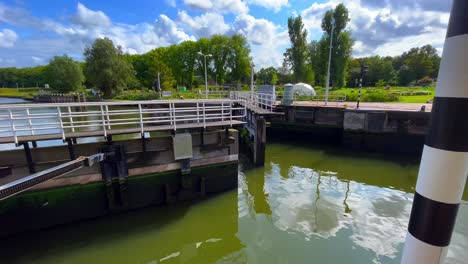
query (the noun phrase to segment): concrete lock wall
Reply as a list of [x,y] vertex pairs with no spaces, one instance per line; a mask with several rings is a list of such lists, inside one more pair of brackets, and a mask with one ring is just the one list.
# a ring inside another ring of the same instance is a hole
[[[0,202],[0,226],[9,226],[8,230],[0,228],[0,236],[37,229],[64,223],[155,205],[170,204],[179,200],[192,199],[237,187],[238,153],[238,133],[236,129],[191,132],[193,157],[190,161],[190,173],[181,173],[181,162],[175,160],[172,144],[172,135],[145,139],[146,143],[145,152],[141,139],[117,141],[113,143],[125,145],[128,176],[123,183],[117,178],[112,183],[114,191],[120,190],[113,194],[127,200],[117,207],[110,207],[109,190],[102,177],[99,165],[78,170],[64,176],[44,182],[23,193],[18,194]],[[57,165],[69,160],[68,146],[57,146],[32,149],[34,162],[38,171]],[[2,165],[15,164],[12,175],[0,181],[11,181],[11,177],[22,177],[29,174],[25,165],[24,150],[1,151]],[[74,144],[75,156],[95,154],[103,143]],[[29,219],[36,219],[32,223]]]
[[[424,112],[373,110],[358,110],[328,107],[300,106],[282,106],[285,115],[281,119],[277,118],[272,120],[269,135],[276,137],[286,137],[293,138],[299,136],[311,141],[316,140],[321,142],[325,141],[363,150],[399,152],[405,151],[411,154],[419,154],[422,150],[425,132],[428,126],[430,119],[430,112]],[[399,146],[405,145],[404,149]]]

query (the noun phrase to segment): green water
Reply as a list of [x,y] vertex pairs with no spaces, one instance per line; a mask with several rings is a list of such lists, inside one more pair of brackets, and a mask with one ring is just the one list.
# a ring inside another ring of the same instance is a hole
[[[208,198],[202,201],[180,204],[174,207],[150,208],[133,212],[21,235],[0,241],[1,263],[222,263],[399,263],[409,217],[417,170],[417,158],[392,158],[384,155],[377,157],[321,146],[304,146],[300,143],[269,143],[267,147],[266,164],[265,168],[249,169],[244,162],[240,169],[238,189]],[[468,205],[463,204],[460,209],[458,221],[448,255],[448,263],[465,263],[468,258]]]

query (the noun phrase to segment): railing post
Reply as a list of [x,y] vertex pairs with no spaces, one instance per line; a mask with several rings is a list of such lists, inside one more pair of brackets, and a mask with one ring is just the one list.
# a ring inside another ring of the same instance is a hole
[[72,111],[70,106],[68,106],[68,112],[70,124],[72,132],[75,132],[75,130],[73,122]]
[[8,109],[9,112],[10,122],[11,127],[14,139],[16,145],[18,145],[18,141],[15,127],[14,122],[13,114],[11,109]]
[[106,122],[105,120],[104,113],[103,105],[100,105],[101,115],[102,125],[105,139],[106,138],[107,138]]
[[206,122],[205,107],[205,101],[203,101],[203,127],[206,128]]
[[31,135],[35,135],[34,130],[32,125],[32,121],[30,117],[30,113],[29,108],[26,108],[26,115],[27,113],[29,127],[31,131]]
[[221,111],[222,109],[221,116],[221,121],[224,121],[224,102],[221,102]]
[[61,131],[62,129],[62,139],[65,140],[65,129],[63,125],[62,116],[61,111],[59,106],[57,106],[58,115]]
[[106,117],[109,131],[110,129],[111,131],[111,121],[110,119],[108,106],[106,103],[105,107]]
[[200,120],[199,119],[199,102],[197,102],[196,105],[196,110],[197,118],[197,122],[198,124]]
[[138,105],[139,110],[139,114],[140,124],[141,134],[144,135],[144,128],[143,124],[142,109],[140,102]]
[[229,113],[230,125],[232,128],[232,121],[233,109],[233,105],[232,101],[229,105]]

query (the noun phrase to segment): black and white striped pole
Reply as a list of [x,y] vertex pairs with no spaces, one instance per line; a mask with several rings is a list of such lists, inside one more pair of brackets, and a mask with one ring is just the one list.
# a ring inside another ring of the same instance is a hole
[[466,120],[468,113],[468,0],[453,0],[452,9],[439,72],[431,119],[421,161],[414,199],[401,264],[436,264],[444,262],[450,242],[468,173],[468,124]]
[[359,87],[357,100],[357,104],[356,109],[360,109],[359,108],[361,97],[362,82],[362,78],[360,78],[359,81]]
[[363,65],[361,69],[361,78],[359,80],[359,88],[358,93],[357,104],[356,109],[359,109],[361,97],[361,93],[362,87],[363,79],[365,75],[369,70],[369,66],[365,65]]

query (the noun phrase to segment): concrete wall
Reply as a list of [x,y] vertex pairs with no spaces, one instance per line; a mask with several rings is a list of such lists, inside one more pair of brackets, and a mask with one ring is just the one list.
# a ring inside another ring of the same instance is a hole
[[[154,205],[171,204],[177,201],[198,198],[237,187],[238,157],[238,131],[233,129],[204,131],[191,131],[193,157],[190,161],[191,170],[187,174],[181,171],[181,162],[175,160],[172,144],[172,135],[145,139],[147,151],[143,151],[143,145],[141,139],[126,140],[113,143],[125,145],[128,168],[128,175],[123,183],[120,178],[112,179],[111,183],[103,181],[99,165],[78,170],[64,176],[44,182],[24,192],[11,197],[0,202],[0,226],[9,226],[0,230],[0,237],[15,233],[48,227],[56,225]],[[70,160],[67,145],[42,148],[32,149],[33,159],[38,171]],[[1,163],[5,165],[14,164],[13,175],[0,179],[4,183],[29,174],[23,149],[0,152]],[[89,143],[74,145],[76,155],[89,155],[98,152],[99,146],[106,143]],[[116,206],[114,197],[118,197]],[[110,197],[109,191],[114,192]]]
[[429,124],[430,118],[430,112],[396,111],[374,110],[358,110],[329,107],[301,106],[283,106],[282,110],[285,114],[282,118],[278,118],[271,120],[271,127],[268,134],[274,136],[294,138],[295,135],[301,136],[311,140],[325,140],[348,147],[367,150],[378,151],[405,152],[413,154],[418,154],[422,150],[425,132]]

